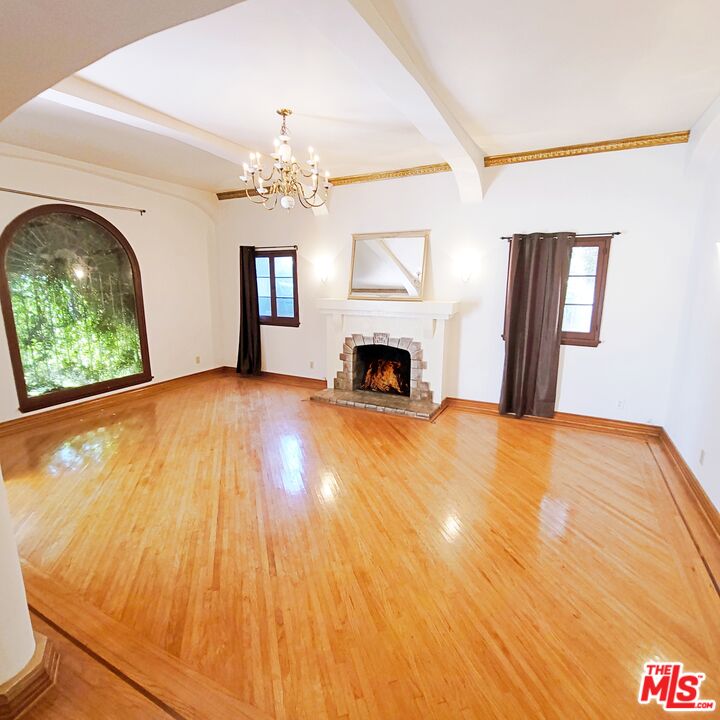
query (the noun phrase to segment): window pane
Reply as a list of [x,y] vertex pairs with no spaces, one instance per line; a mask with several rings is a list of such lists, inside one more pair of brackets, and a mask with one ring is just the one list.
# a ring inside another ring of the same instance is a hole
[[139,373],[143,371],[132,268],[126,250],[107,229],[88,218],[68,213],[49,213],[30,220],[15,233],[6,253],[6,269],[24,376],[29,397],[34,397],[65,388],[75,388]]
[[272,313],[271,312],[271,301],[270,297],[264,297],[258,296],[259,308],[259,315],[265,317],[270,317]]
[[294,298],[293,285],[293,277],[286,278],[278,277],[276,276],[275,286],[276,284],[276,297]]
[[564,309],[562,329],[563,332],[570,332],[585,333],[590,332],[592,319],[592,305],[566,305]]
[[256,265],[256,277],[270,277],[269,264],[269,257],[256,257],[255,261]]
[[280,317],[294,317],[294,302],[293,298],[277,298],[277,315]]
[[571,248],[572,250],[569,275],[595,275],[597,270],[597,266],[599,247],[589,247],[580,246]]
[[270,279],[267,277],[258,277],[257,280],[258,296],[264,296],[269,297],[271,293],[270,292]]
[[569,277],[566,298],[566,303],[571,304],[588,304],[592,305],[594,301],[595,281],[595,277]]
[[283,256],[281,257],[275,257],[274,261],[275,265],[275,277],[293,277],[293,258],[289,256]]

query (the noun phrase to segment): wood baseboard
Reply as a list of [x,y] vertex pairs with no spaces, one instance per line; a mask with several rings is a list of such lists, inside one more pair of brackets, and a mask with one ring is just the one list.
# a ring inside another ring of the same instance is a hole
[[281,384],[297,386],[316,390],[326,388],[328,383],[324,380],[299,376],[288,375],[263,371],[260,377],[265,380]]
[[[662,430],[660,426],[629,422],[561,412],[556,412],[553,418],[544,418],[532,416],[526,416],[518,420],[522,422],[541,423],[590,430],[634,437],[651,438],[659,438]],[[446,398],[446,407],[465,411],[498,416],[499,412],[498,404],[494,403],[456,398]]]
[[33,656],[26,666],[14,677],[0,685],[0,720],[13,720],[23,714],[33,705],[55,684],[59,663],[59,655],[53,643],[42,634],[34,632],[36,647]]
[[719,595],[720,593],[720,513],[708,496],[697,478],[680,453],[664,428],[658,440],[649,444],[676,507],[711,578]]
[[720,541],[720,513],[705,491],[698,479],[681,454],[665,429],[661,428],[660,441],[663,448],[674,462],[679,473],[696,499],[706,516],[708,522]]
[[[319,389],[323,389],[327,387],[326,381],[321,379],[270,372],[263,371],[257,376],[249,376],[252,378],[259,379],[280,384],[301,387],[315,390]],[[231,367],[224,367],[226,372],[235,373],[235,369]]]
[[52,409],[43,411],[0,423],[0,437],[50,423],[83,416],[91,412],[102,411],[121,403],[151,396],[163,392],[179,388],[225,372],[225,368],[220,367],[146,385]]

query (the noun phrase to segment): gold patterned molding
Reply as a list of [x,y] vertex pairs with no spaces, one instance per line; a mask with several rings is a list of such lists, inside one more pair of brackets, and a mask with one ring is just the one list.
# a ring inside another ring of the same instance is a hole
[[[675,144],[688,143],[690,135],[690,130],[632,137],[588,143],[506,154],[485,156],[484,167],[489,167],[583,155],[636,149]],[[436,163],[395,170],[336,177],[331,180],[333,187],[364,182],[370,182],[452,171],[448,163]],[[246,197],[245,189],[217,193],[218,200],[226,200]],[[257,194],[250,190],[250,195]]]
[[575,156],[589,154],[627,150],[674,144],[685,143],[689,142],[690,130],[669,133],[623,138],[619,139],[550,148],[524,152],[490,156],[486,156],[484,163],[486,167],[490,167],[510,164]]

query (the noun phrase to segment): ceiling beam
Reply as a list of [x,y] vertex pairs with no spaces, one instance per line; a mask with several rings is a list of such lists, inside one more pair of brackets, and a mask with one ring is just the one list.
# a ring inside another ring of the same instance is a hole
[[239,165],[246,159],[249,153],[248,148],[157,111],[79,77],[74,76],[60,82],[54,88],[44,91],[39,97],[74,109],[147,131],[168,137]]
[[279,0],[285,11],[299,13],[315,27],[367,77],[386,94],[388,98],[405,116],[451,167],[454,173],[461,199],[466,202],[476,202],[482,200],[482,178],[484,154],[452,114],[408,38],[401,40],[370,0],[303,0],[300,6],[290,0]]

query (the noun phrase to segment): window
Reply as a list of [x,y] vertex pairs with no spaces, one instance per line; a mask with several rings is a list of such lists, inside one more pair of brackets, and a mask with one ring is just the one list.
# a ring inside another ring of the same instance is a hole
[[608,264],[611,236],[578,238],[574,241],[571,257],[567,289],[563,313],[562,330],[562,343],[566,345],[575,345],[597,347],[600,342],[600,328]]
[[256,251],[256,270],[260,323],[267,325],[290,326],[299,327],[299,316],[297,282],[297,255],[295,250],[283,250],[281,251]]
[[0,237],[0,296],[20,408],[25,412],[151,380],[139,267],[129,243],[112,224],[89,210],[68,205],[46,205],[28,210],[11,222]]
[[[608,265],[611,236],[578,237],[573,242],[562,322],[562,344],[597,347],[600,343],[600,329]],[[504,331],[502,337],[506,339],[508,318],[507,308],[511,289],[510,266],[509,260],[506,291]],[[509,251],[512,260],[513,245],[511,241]]]

